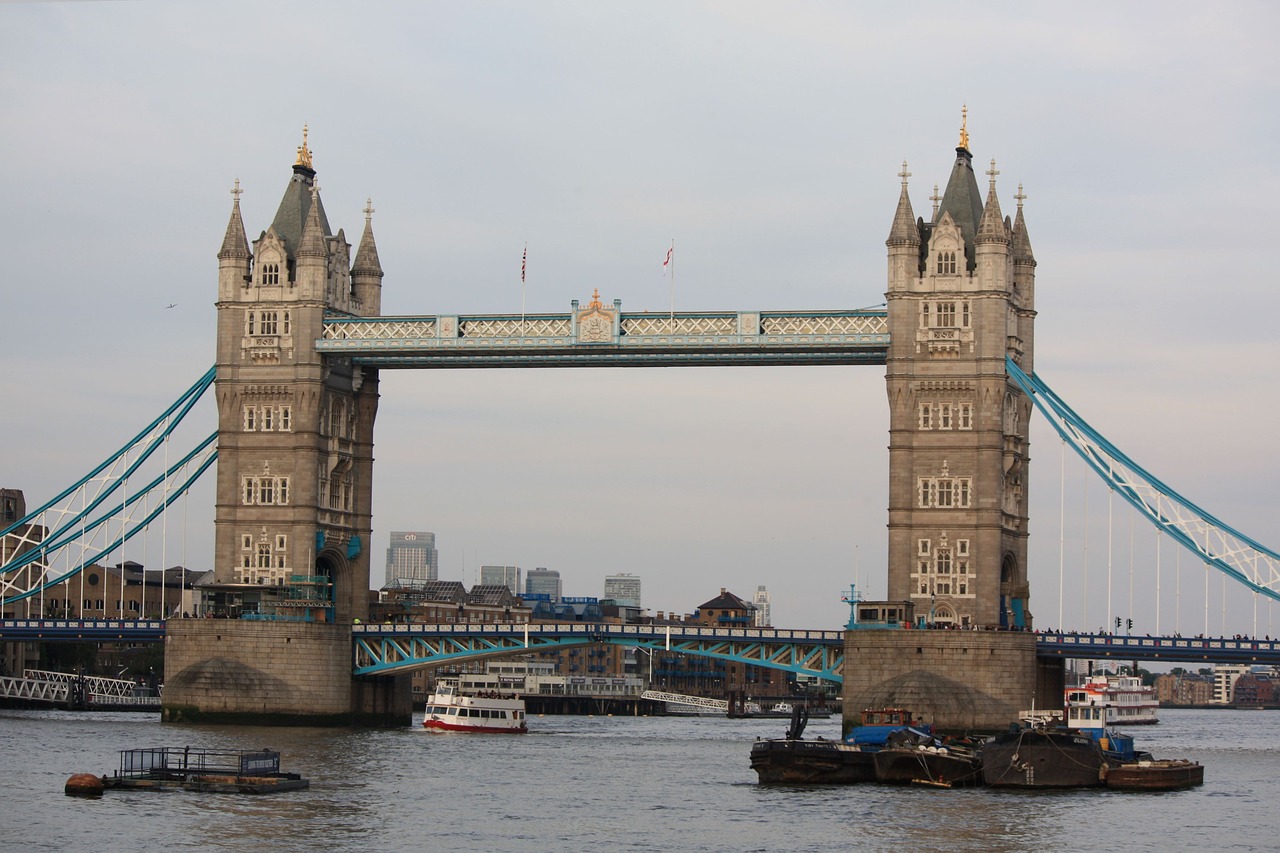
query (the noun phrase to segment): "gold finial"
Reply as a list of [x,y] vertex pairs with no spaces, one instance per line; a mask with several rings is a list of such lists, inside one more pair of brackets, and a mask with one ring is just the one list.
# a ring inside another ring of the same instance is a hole
[[312,153],[309,149],[307,140],[308,134],[308,126],[304,124],[302,145],[297,148],[297,158],[294,165],[305,167],[309,169],[312,168]]
[[588,306],[590,308],[599,308],[603,307],[599,297],[598,288],[594,288],[592,299]]
[[962,106],[962,125],[960,132],[959,147],[969,151],[969,137],[967,131],[967,104]]

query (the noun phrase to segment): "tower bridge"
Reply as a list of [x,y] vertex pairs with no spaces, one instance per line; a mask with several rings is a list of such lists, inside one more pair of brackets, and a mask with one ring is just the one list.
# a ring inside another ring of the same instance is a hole
[[[912,210],[905,162],[887,243],[888,269],[884,309],[765,310],[737,307],[721,311],[632,313],[596,293],[562,313],[381,315],[382,273],[369,204],[354,256],[344,231],[329,228],[305,134],[274,218],[251,244],[241,215],[238,183],[218,257],[217,352],[213,383],[217,405],[214,606],[251,606],[255,619],[179,619],[166,623],[166,718],[401,722],[409,716],[406,670],[452,656],[510,653],[515,634],[502,628],[472,632],[386,629],[367,625],[375,422],[382,369],[839,365],[883,366],[890,414],[887,588],[889,602],[928,611],[932,624],[955,631],[857,630],[809,646],[735,637],[721,649],[700,650],[844,679],[846,717],[885,685],[924,672],[936,692],[971,691],[984,715],[963,725],[1002,724],[1033,700],[1044,704],[1061,696],[1061,659],[1035,635],[1027,572],[1030,457],[1028,435],[1034,397],[1049,394],[1033,380],[1036,269],[1019,186],[1014,217],[1003,215],[992,160],[985,195],[974,171],[967,129],[962,127],[948,181],[927,222]],[[1060,430],[1158,524],[1187,531],[1179,541],[1219,561],[1222,525],[1195,527],[1205,514],[1168,510],[1159,490],[1134,484],[1141,472],[1083,429],[1068,409]],[[1279,556],[1237,536],[1225,548],[1243,556],[1214,565],[1276,598]],[[33,539],[3,568],[6,605],[66,581],[35,556]],[[529,643],[587,642],[562,628],[534,631]],[[643,644],[657,639],[600,628],[604,641]],[[29,516],[0,533],[15,537],[32,527]],[[1081,647],[1062,635],[1054,648]]]

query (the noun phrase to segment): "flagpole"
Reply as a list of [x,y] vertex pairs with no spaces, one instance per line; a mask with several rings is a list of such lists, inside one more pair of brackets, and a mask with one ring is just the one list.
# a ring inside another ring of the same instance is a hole
[[522,292],[521,326],[520,325],[522,343],[525,336],[526,294],[526,285],[525,281],[526,277],[527,253],[527,241],[522,256],[521,274]]
[[[674,239],[672,237],[670,253],[670,275],[671,281],[670,285],[671,293],[671,311],[670,318],[673,323],[674,319],[674,305],[675,301],[674,292]],[[674,334],[674,326],[673,331]]]

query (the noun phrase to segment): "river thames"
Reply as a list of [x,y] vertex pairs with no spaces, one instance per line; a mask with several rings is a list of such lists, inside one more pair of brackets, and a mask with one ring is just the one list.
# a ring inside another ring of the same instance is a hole
[[[534,717],[527,736],[432,734],[418,727],[395,730],[337,730],[163,725],[152,715],[0,710],[0,849],[20,851],[131,851],[167,848],[223,850],[526,851],[599,850],[656,851],[842,851],[1223,850],[1260,851],[1280,848],[1280,742],[1276,712],[1161,710],[1161,724],[1133,730],[1140,746],[1160,757],[1191,757],[1207,766],[1204,787],[1169,793],[1126,793],[1097,790],[1031,792],[985,789],[935,790],[867,785],[805,788],[759,786],[748,762],[753,739],[782,735],[787,721],[710,718]],[[310,790],[265,796],[110,790],[99,800],[66,797],[62,786],[73,772],[109,773],[117,767],[120,749],[160,746],[226,749],[277,748],[284,768],[310,778]],[[811,721],[807,736],[838,737],[838,719]]]

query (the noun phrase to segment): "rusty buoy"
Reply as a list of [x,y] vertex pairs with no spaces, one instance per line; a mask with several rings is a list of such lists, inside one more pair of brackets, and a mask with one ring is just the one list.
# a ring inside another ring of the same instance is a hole
[[102,796],[104,789],[104,783],[102,778],[93,774],[83,773],[73,774],[67,781],[64,790],[66,795],[73,796],[91,797]]

